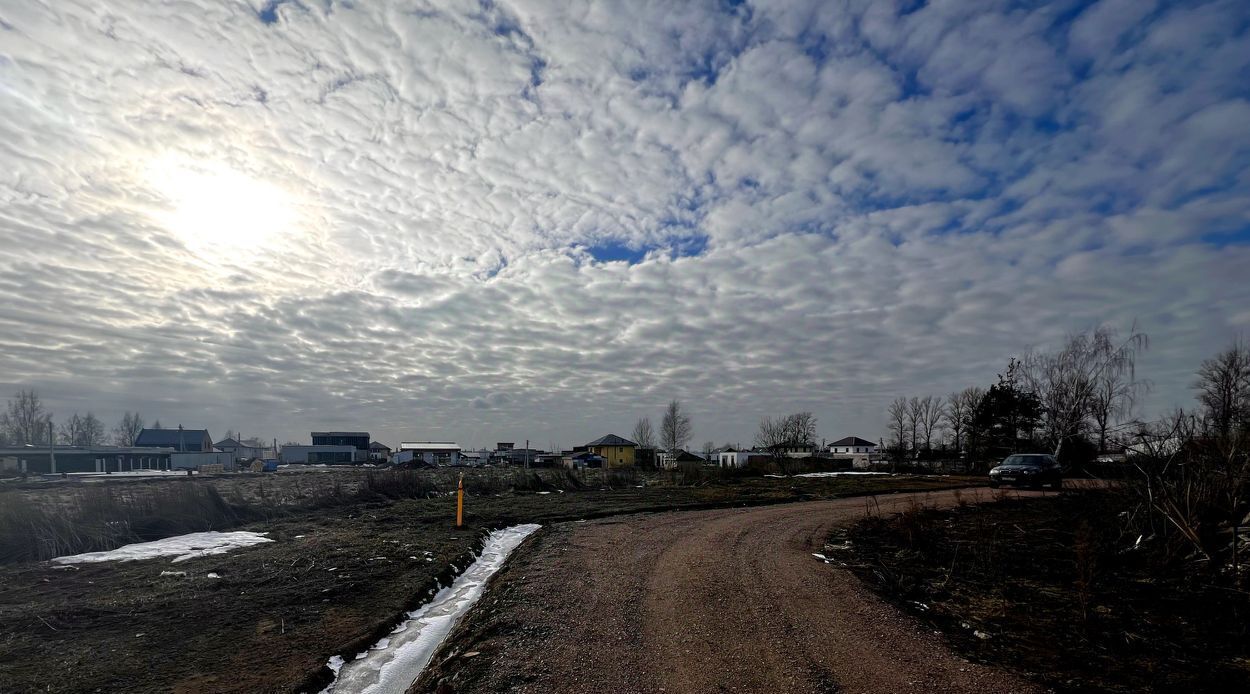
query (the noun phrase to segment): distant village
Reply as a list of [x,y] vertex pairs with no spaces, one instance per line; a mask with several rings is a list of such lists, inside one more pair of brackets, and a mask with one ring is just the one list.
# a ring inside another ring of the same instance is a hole
[[0,447],[0,473],[29,475],[107,474],[149,471],[183,471],[195,473],[270,472],[286,466],[385,466],[406,469],[465,466],[506,466],[579,469],[601,468],[675,469],[689,465],[742,468],[759,459],[826,457],[850,467],[867,467],[878,453],[878,444],[852,435],[830,443],[798,443],[765,449],[727,445],[698,451],[677,448],[666,450],[610,433],[568,450],[543,450],[510,442],[497,442],[493,449],[466,450],[453,441],[400,441],[393,447],[373,439],[368,431],[310,431],[310,444],[266,442],[232,434],[215,442],[207,429],[171,428],[141,428],[129,446],[108,445],[34,444]]

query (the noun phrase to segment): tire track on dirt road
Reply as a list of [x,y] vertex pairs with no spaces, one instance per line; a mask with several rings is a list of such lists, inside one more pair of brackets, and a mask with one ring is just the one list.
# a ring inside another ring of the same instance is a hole
[[[813,559],[834,527],[848,525],[864,515],[865,497],[751,508],[632,516],[550,527],[520,550],[412,691],[492,692],[976,692],[1041,692],[1041,688],[1012,674],[965,660],[951,652],[933,632],[871,594],[851,573]],[[877,496],[882,514],[900,511],[915,499],[926,505],[952,506],[957,500],[954,492]]]

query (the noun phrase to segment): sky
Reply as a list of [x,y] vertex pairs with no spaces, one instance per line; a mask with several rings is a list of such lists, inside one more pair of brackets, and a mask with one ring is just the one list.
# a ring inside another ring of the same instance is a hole
[[696,2],[331,2],[327,0],[0,1],[0,398],[33,387],[59,419],[90,409],[111,425],[127,410],[174,425],[307,442],[310,430],[368,430],[379,440],[453,440],[470,447],[510,441],[571,447],[610,432],[628,436],[640,415],[658,422],[667,401],[678,398],[693,417],[694,444],[750,441],[761,416],[814,411],[822,438],[882,437],[889,400],[991,384],[1010,356],[1057,345],[1066,334],[1101,324],[1145,330],[1152,342],[1137,366],[1153,387],[1137,413],[1145,418],[1193,401],[1193,371],[1250,325],[1250,5],[1242,0],[1165,3],[1137,0],[1086,2]]

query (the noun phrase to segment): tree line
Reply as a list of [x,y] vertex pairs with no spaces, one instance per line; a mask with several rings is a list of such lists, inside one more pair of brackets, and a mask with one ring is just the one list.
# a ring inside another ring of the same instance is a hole
[[1131,428],[1139,423],[1131,417],[1136,399],[1151,385],[1136,375],[1137,358],[1149,345],[1148,336],[1134,327],[1123,336],[1114,328],[1104,326],[1070,335],[1057,351],[1031,351],[1021,358],[1011,358],[996,382],[986,388],[972,386],[946,396],[899,397],[887,407],[889,439],[886,451],[895,461],[958,457],[980,464],[1013,452],[1036,449],[1053,453],[1065,462],[1086,461],[1112,445],[1123,445]]
[[[0,414],[0,445],[13,446],[44,446],[54,443],[81,446],[115,445],[128,447],[133,445],[140,432],[146,425],[138,412],[126,412],[113,428],[107,432],[104,423],[90,411],[82,416],[76,411],[57,427],[52,414],[46,409],[36,390],[20,390]],[[160,428],[159,420],[154,426]]]

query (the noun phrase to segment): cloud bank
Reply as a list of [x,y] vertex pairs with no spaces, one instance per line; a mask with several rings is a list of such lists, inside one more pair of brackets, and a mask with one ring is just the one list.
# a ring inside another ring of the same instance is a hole
[[748,442],[760,415],[812,409],[826,437],[880,436],[889,399],[989,383],[1008,357],[1099,323],[1137,324],[1153,337],[1140,368],[1156,384],[1143,414],[1189,403],[1193,368],[1250,325],[1250,85],[1250,9],[1242,2],[681,2],[274,2],[69,2],[0,4],[0,388],[36,387],[56,413],[92,409],[109,421],[136,407],[151,419],[300,440],[316,428],[368,429],[380,438],[455,439],[467,445],[516,440],[573,445],[611,431],[627,435],[635,418],[680,397],[693,411],[696,438]]

